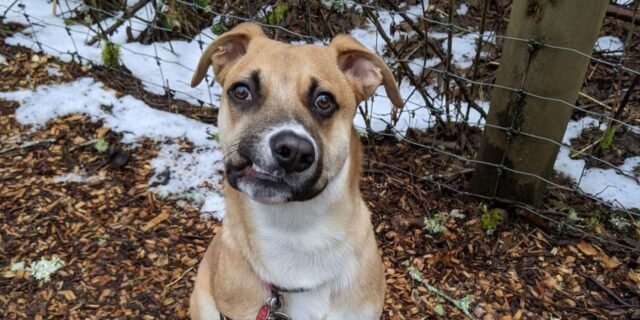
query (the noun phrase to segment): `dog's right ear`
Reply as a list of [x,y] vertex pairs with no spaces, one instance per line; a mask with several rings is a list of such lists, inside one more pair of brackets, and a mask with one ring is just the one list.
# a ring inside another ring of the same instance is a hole
[[225,71],[246,53],[249,44],[253,39],[266,36],[259,25],[252,23],[242,23],[231,30],[225,33],[209,45],[201,57],[191,82],[191,87],[195,87],[201,82],[205,75],[209,66],[213,67],[214,73],[217,81],[222,84],[224,79]]

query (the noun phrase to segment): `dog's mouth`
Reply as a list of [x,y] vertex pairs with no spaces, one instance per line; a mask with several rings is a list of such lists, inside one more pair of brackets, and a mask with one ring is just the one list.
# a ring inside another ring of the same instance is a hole
[[246,178],[265,181],[265,182],[278,183],[285,184],[284,178],[286,173],[281,169],[277,169],[269,170],[262,167],[250,161],[248,161],[243,164],[239,166],[235,166],[231,165],[227,168],[228,173],[239,175],[244,178]]
[[230,162],[226,162],[226,175],[230,186],[237,190],[246,194],[251,198],[260,202],[269,203],[280,203],[292,201],[303,201],[308,200],[314,197],[324,189],[325,185],[316,186],[322,172],[318,170],[307,177],[302,177],[298,174],[287,173],[281,168],[271,168],[268,166],[262,165],[250,160],[243,160],[238,164],[234,164]]

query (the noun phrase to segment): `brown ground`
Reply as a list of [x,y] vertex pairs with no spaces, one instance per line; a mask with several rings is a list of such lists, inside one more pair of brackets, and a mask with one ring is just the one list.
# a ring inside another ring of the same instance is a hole
[[[434,151],[437,147],[467,158],[474,157],[480,133],[474,128],[442,128],[437,132],[413,132],[408,138],[433,148],[421,147],[381,135],[364,140],[366,163],[361,183],[364,196],[373,213],[373,223],[384,259],[388,285],[384,319],[464,318],[461,309],[428,289],[427,283],[455,300],[470,297],[470,314],[477,319],[581,319],[640,319],[640,229],[633,226],[622,228],[611,223],[613,217],[633,218],[567,191],[551,188],[541,209],[532,211],[505,204],[486,202],[458,193],[467,189],[473,169],[466,163]],[[198,209],[186,201],[165,199],[146,191],[150,170],[149,160],[155,156],[156,146],[149,140],[135,148],[118,143],[120,136],[78,114],[49,122],[46,127],[33,132],[16,122],[14,113],[19,104],[0,100],[0,319],[89,318],[186,318],[188,299],[199,260],[220,222],[200,220]],[[122,72],[63,63],[22,49],[0,44],[0,54],[7,56],[7,65],[0,65],[0,91],[9,91],[92,76],[118,92],[135,96],[155,108],[175,112],[210,123],[217,121],[215,112],[144,91],[138,81]],[[10,271],[7,266],[19,260],[32,261],[57,254],[67,263],[46,283],[38,283],[28,274]],[[589,94],[604,101],[612,86],[605,81],[611,75],[595,64],[589,80]],[[83,143],[99,137],[106,138],[119,154],[131,154],[123,164]],[[97,177],[85,183],[55,183],[53,176],[85,169]],[[444,215],[444,232],[431,233],[425,229],[425,219],[457,209],[462,216]],[[503,220],[491,236],[483,229],[482,216],[496,208]],[[47,140],[51,142],[9,151],[22,141]],[[48,77],[44,65],[58,65],[64,76]],[[587,131],[582,140],[594,141]],[[497,23],[505,15],[496,10]],[[620,151],[626,143],[613,142]],[[555,182],[565,184],[562,177],[554,177]],[[480,73],[491,81],[491,72]],[[421,274],[425,281],[421,283],[414,279]]]

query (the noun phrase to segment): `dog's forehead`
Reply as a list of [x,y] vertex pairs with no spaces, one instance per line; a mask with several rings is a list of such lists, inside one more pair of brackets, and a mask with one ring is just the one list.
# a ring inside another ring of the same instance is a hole
[[251,70],[261,70],[261,77],[285,77],[290,81],[295,80],[300,77],[313,77],[319,80],[330,80],[340,76],[341,74],[337,64],[335,50],[327,46],[305,45],[292,45],[268,39],[263,40],[251,45],[245,57],[245,68]]

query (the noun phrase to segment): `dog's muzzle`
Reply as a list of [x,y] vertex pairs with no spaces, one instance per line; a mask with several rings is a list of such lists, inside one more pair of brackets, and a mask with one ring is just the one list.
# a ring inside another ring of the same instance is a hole
[[315,139],[302,125],[286,123],[241,138],[237,151],[232,158],[227,160],[226,171],[229,184],[234,188],[246,194],[254,200],[267,203],[280,203],[290,201],[304,201],[312,198],[325,188],[317,185],[322,175],[321,153]]

